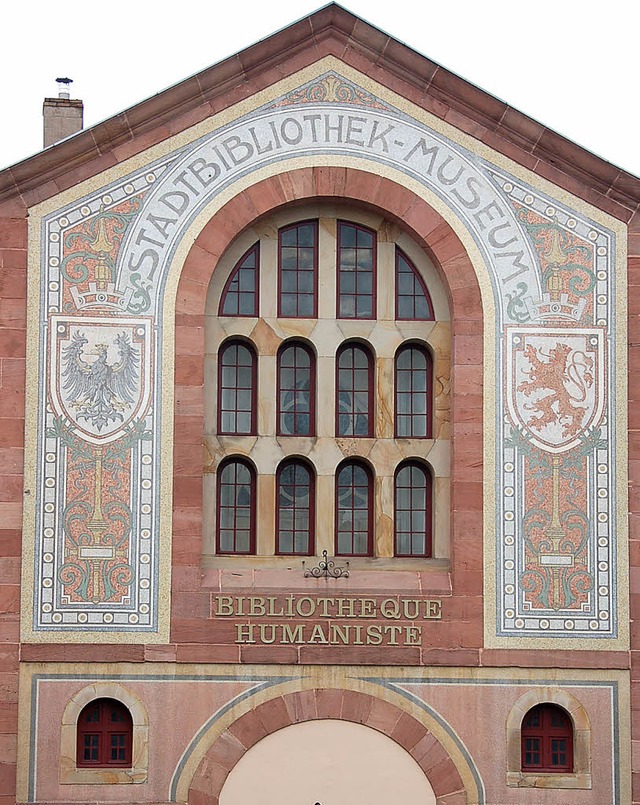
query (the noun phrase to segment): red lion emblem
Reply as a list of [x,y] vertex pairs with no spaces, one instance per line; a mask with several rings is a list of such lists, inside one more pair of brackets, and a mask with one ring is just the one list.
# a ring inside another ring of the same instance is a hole
[[540,432],[545,426],[557,423],[561,425],[563,437],[576,436],[580,431],[585,410],[588,406],[578,404],[586,401],[587,389],[593,385],[593,359],[581,351],[573,351],[568,344],[559,343],[546,354],[529,344],[523,353],[530,363],[531,370],[523,370],[529,379],[520,383],[516,390],[529,397],[536,391],[548,390],[552,392],[540,397],[525,408],[534,412],[529,426]]

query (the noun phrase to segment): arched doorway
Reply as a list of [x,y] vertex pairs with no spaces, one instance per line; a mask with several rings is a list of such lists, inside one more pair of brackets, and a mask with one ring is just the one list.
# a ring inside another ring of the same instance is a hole
[[[336,688],[317,688],[287,692],[248,707],[245,699],[236,715],[225,713],[228,726],[219,731],[220,712],[211,717],[208,728],[201,730],[185,754],[185,759],[172,783],[171,792],[172,801],[187,802],[191,805],[249,805],[250,802],[307,805],[296,790],[294,799],[283,799],[282,785],[289,766],[288,755],[302,762],[297,754],[300,747],[306,745],[311,756],[310,775],[317,781],[316,766],[318,745],[324,753],[331,741],[342,747],[341,753],[348,759],[363,744],[359,737],[366,733],[369,742],[376,741],[368,733],[374,732],[384,739],[373,752],[362,752],[368,759],[363,776],[367,778],[381,767],[394,768],[394,794],[378,800],[350,790],[349,805],[362,802],[385,805],[390,802],[417,803],[428,805],[480,805],[485,802],[483,783],[472,759],[446,723],[417,709],[413,714],[395,704],[363,692]],[[269,751],[268,739],[276,735],[293,736],[291,751],[280,750],[270,754],[267,763],[257,755],[259,768],[268,768],[266,772],[250,768],[250,774],[259,784],[256,795],[241,792],[238,799],[232,787],[222,792],[238,767],[242,771],[242,760],[260,744]],[[347,725],[348,740],[335,738],[338,728],[328,737],[319,738],[312,725],[317,722]],[[397,774],[403,778],[421,780],[423,793],[402,797],[397,794]],[[276,799],[265,799],[265,774],[275,774],[278,787]],[[308,805],[337,805],[348,800],[318,798],[314,790],[307,791]],[[305,733],[287,732],[291,726],[306,725],[311,737],[307,743],[296,737]],[[406,765],[398,773],[392,753],[399,754]],[[346,778],[358,779],[351,764],[347,764]],[[334,755],[329,755],[322,763],[337,762]],[[349,730],[350,727],[363,727],[365,732]]]
[[264,805],[352,805],[356,802],[379,805],[397,802],[406,805],[436,805],[436,796],[422,769],[410,754],[396,742],[382,733],[361,724],[331,719],[322,719],[295,724],[268,735],[252,747],[232,769],[220,793],[219,805],[245,805],[257,801]]

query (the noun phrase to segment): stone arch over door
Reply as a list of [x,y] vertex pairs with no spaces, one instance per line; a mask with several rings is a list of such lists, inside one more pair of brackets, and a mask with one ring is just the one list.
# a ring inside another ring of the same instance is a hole
[[316,720],[338,720],[356,723],[373,729],[388,737],[409,753],[421,769],[434,792],[436,805],[470,805],[483,801],[476,771],[471,761],[455,748],[451,753],[443,744],[449,736],[445,728],[434,721],[431,729],[424,723],[398,706],[361,692],[337,689],[309,689],[281,695],[256,706],[239,717],[214,738],[202,757],[188,786],[188,805],[219,805],[221,792],[231,771],[245,754],[266,736],[293,725]]
[[[451,545],[452,566],[465,571],[464,585],[457,587],[462,594],[482,594],[482,492],[483,354],[484,316],[490,317],[493,303],[486,267],[480,265],[482,258],[462,233],[466,231],[463,223],[455,224],[453,211],[446,213],[452,224],[417,192],[385,176],[365,170],[335,165],[297,167],[277,166],[284,171],[248,184],[216,211],[198,231],[196,223],[191,230],[194,238],[182,261],[174,261],[175,301],[171,292],[166,294],[165,317],[170,317],[175,310],[175,365],[174,522],[173,569],[199,564],[202,548],[200,534],[184,533],[184,522],[202,522],[202,468],[196,464],[204,426],[205,399],[203,365],[197,361],[205,354],[205,305],[208,286],[221,256],[238,235],[265,216],[286,205],[312,201],[339,201],[374,209],[401,227],[430,256],[444,283],[452,318],[452,376],[451,487],[452,533],[455,529],[455,517],[466,512],[465,545]],[[474,646],[482,642],[481,627],[472,626]],[[468,548],[473,540],[473,567]],[[456,451],[456,440],[465,446]]]

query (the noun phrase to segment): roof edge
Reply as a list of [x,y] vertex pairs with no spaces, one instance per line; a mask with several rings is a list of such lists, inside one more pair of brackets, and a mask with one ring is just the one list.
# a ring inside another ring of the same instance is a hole
[[583,198],[622,220],[627,221],[640,209],[640,179],[585,149],[439,65],[333,2],[287,27],[122,112],[32,156],[0,171],[0,203],[19,200],[26,207],[52,196],[69,186],[69,175],[76,183],[100,172],[246,97],[248,84],[269,69],[277,70],[281,79],[331,53],[397,93],[409,90],[410,100],[491,147]]

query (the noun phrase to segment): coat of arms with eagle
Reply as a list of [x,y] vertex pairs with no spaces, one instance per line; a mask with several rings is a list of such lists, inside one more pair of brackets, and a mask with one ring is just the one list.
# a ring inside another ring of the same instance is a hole
[[[119,360],[109,363],[108,343],[98,343],[85,355],[88,340],[84,333],[78,331],[73,334],[71,343],[63,349],[62,367],[63,389],[68,405],[75,410],[77,419],[89,421],[99,432],[111,421],[124,421],[124,411],[134,405],[137,396],[140,359],[139,351],[132,343],[125,331],[115,336],[113,343],[118,350]],[[94,360],[87,360],[90,354]]]
[[50,397],[55,414],[73,423],[78,434],[96,443],[113,440],[121,435],[132,420],[143,413],[149,401],[150,385],[150,321],[143,318],[135,320],[122,317],[115,322],[106,318],[90,317],[75,320],[61,316],[52,316],[51,323],[52,355]]

